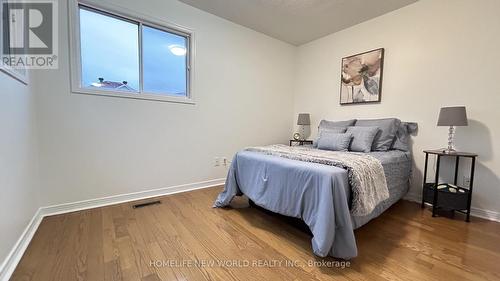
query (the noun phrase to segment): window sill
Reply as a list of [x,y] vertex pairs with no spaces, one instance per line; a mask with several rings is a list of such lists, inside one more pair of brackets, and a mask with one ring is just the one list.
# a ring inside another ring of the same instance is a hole
[[165,102],[186,104],[190,104],[194,105],[195,101],[191,98],[187,97],[178,97],[170,95],[166,95],[143,93],[132,93],[116,91],[110,91],[96,90],[88,89],[79,88],[75,89],[71,89],[73,94],[79,94],[90,95],[111,97],[132,99],[145,100]]

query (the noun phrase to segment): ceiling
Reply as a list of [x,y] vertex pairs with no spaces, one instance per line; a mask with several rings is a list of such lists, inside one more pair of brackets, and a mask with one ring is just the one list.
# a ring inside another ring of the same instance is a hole
[[178,0],[187,4],[270,36],[295,45],[300,45],[381,15],[418,1],[419,0]]

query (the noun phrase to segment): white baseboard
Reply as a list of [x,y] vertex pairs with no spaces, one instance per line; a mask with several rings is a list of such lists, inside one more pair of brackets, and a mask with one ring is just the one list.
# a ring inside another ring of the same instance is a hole
[[40,224],[43,218],[41,214],[41,209],[38,209],[17,241],[3,262],[0,266],[0,280],[5,281],[9,279],[24,253]]
[[494,211],[481,209],[472,207],[471,210],[471,215],[477,217],[478,217],[492,221],[500,222],[500,212],[496,212]]
[[225,184],[225,179],[216,179],[202,182],[181,185],[163,188],[118,195],[100,198],[62,204],[44,207],[41,208],[43,216],[48,216],[66,213],[116,204],[138,200],[184,192],[205,188],[212,187]]
[[[500,212],[499,212],[472,207],[471,210],[471,216],[477,217],[485,219],[492,221],[500,222]],[[413,202],[421,203],[421,195],[412,194],[408,194],[404,197],[404,201],[405,200]]]
[[30,242],[44,217],[54,215],[89,209],[149,198],[173,194],[222,185],[226,182],[224,178],[201,182],[181,185],[151,190],[137,192],[75,202],[44,207],[39,208],[8,255],[0,266],[0,281],[7,281],[11,276],[22,257]]

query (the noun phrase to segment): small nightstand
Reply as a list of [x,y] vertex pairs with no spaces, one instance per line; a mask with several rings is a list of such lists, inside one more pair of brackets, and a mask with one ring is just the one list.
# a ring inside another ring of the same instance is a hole
[[313,144],[313,141],[311,140],[296,140],[294,139],[289,141],[289,146],[291,146],[295,143],[299,145],[300,147],[300,145],[309,144]]
[[[469,223],[470,219],[471,201],[472,195],[475,165],[477,154],[464,152],[446,153],[442,150],[425,150],[425,164],[423,182],[422,201],[421,205],[423,209],[425,203],[429,203],[432,204],[432,217],[436,216],[437,209],[443,209],[460,212],[466,214],[466,221]],[[441,157],[455,157],[455,167],[454,180],[453,184],[447,183],[439,183],[439,174]],[[467,158],[471,159],[470,183],[468,188],[458,186],[457,184],[459,163],[461,157]],[[429,154],[436,155],[437,157],[435,179],[433,183],[427,183],[427,171]]]

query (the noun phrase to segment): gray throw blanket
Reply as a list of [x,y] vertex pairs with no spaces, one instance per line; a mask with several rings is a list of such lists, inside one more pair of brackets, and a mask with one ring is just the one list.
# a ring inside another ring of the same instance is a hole
[[348,174],[348,181],[351,187],[352,193],[352,201],[351,214],[355,216],[362,216],[370,214],[379,203],[389,198],[389,194],[383,167],[379,160],[369,155],[362,153],[344,152],[320,150],[305,146],[269,145],[271,146],[253,147],[248,148],[244,150],[262,153],[269,155],[277,156],[289,159],[315,163],[338,167],[347,170]]

